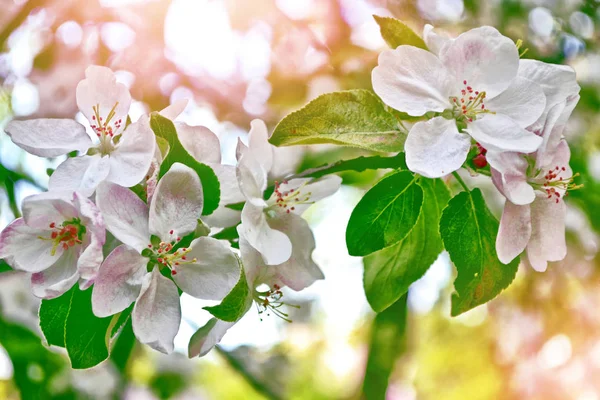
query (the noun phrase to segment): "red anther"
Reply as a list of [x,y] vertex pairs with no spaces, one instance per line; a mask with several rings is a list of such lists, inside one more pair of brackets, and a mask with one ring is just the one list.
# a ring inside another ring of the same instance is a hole
[[179,262],[176,262],[175,264],[176,266],[180,265]]
[[162,264],[163,260],[162,258],[158,258],[157,260],[160,264],[161,262]]
[[177,273],[175,270],[171,270],[171,274],[174,275],[178,274]]
[[295,207],[291,207],[291,210],[295,210]]
[[556,201],[557,205],[559,203],[559,199],[557,197]]
[[55,228],[56,224],[53,222],[51,223],[50,223],[49,227],[51,228]]
[[562,169],[562,171],[566,171],[566,168],[564,166],[560,169]]
[[286,210],[287,213],[291,213],[290,212],[289,208],[288,210]]
[[484,108],[485,110],[485,106],[483,103],[481,106],[482,111]]
[[177,237],[177,241],[181,241],[181,237]]
[[170,230],[169,233],[172,234],[174,233],[174,230]]
[[473,164],[478,168],[482,168],[486,167],[488,163],[487,162],[486,157],[482,154],[480,154],[473,158]]
[[465,81],[464,79],[463,84],[466,85],[467,83],[466,79]]
[[73,247],[75,244],[75,240],[69,240],[67,243],[69,247]]
[[58,233],[55,231],[51,233],[51,238],[54,239],[58,236]]
[[181,256],[182,260],[186,261],[185,260],[187,259],[186,256],[182,256],[182,258]]
[[148,248],[152,249],[151,248],[153,247],[152,244],[148,244]]
[[479,95],[479,91],[475,91],[475,95]]
[[473,122],[473,119],[471,118],[469,118],[469,122]]
[[92,116],[92,120],[96,120],[96,117],[94,116]]
[[68,243],[63,243],[62,246],[64,250],[66,250],[70,247],[66,244]]

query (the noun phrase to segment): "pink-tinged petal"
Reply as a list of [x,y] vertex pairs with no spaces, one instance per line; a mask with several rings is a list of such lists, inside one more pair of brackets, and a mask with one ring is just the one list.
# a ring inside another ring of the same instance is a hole
[[181,113],[183,113],[189,102],[189,99],[181,99],[177,100],[170,105],[159,112],[160,115],[171,120],[175,120]]
[[202,163],[213,163],[220,164],[221,160],[221,151],[219,139],[211,130],[203,126],[190,126],[184,123],[176,123],[177,134],[182,145],[195,159]]
[[140,252],[149,244],[150,236],[148,224],[148,206],[134,193],[128,189],[112,183],[104,182],[98,188],[96,195],[96,204],[102,213],[106,227],[118,240]]
[[181,312],[178,289],[173,282],[161,275],[156,266],[151,274],[147,274],[142,285],[141,292],[135,305],[132,314],[133,331],[140,342],[148,345],[158,351],[168,354],[174,350],[174,339],[179,329],[181,318]]
[[26,225],[23,217],[15,220],[4,229],[0,234],[0,259],[4,259],[9,265],[15,269],[30,272],[39,272],[44,270],[51,266],[59,259],[63,252],[63,248],[58,246],[54,255],[52,253],[53,243],[50,239],[51,230],[43,230],[31,228]]
[[133,186],[141,182],[145,177],[151,165],[155,151],[156,143],[154,134],[149,124],[149,120],[147,116],[142,116],[139,120],[132,124],[123,132],[121,140],[114,151],[109,154],[110,166],[110,171],[106,179],[111,182],[127,187]]
[[266,203],[263,198],[263,193],[267,186],[267,173],[252,152],[246,151],[239,160],[236,170],[236,174],[240,189],[247,201],[257,207],[265,207]]
[[254,206],[250,203],[246,203],[243,209],[241,218],[242,222],[240,232],[253,247],[260,252],[265,262],[270,265],[278,265],[288,260],[292,252],[292,245],[290,239],[283,233],[270,227],[262,208]]
[[439,116],[428,121],[418,122],[412,127],[405,144],[406,160],[408,168],[412,171],[431,178],[441,177],[459,169],[465,161],[471,145],[471,140],[468,135],[459,133],[454,121]]
[[54,223],[58,226],[67,220],[71,220],[76,217],[79,217],[79,213],[76,207],[73,203],[73,192],[44,192],[38,194],[29,196],[24,199],[22,204],[23,218],[29,227],[45,230],[49,228],[50,224]]
[[269,136],[266,124],[261,119],[255,119],[251,121],[251,128],[248,135],[249,148],[253,155],[259,162],[267,174],[271,171],[273,164],[273,146],[268,142]]
[[241,193],[236,176],[236,167],[229,165],[214,164],[210,163],[207,165],[212,168],[220,182],[221,197],[220,198],[219,207],[211,215],[202,217],[203,222],[213,227],[227,227],[235,225],[240,221],[241,211],[234,210],[225,206],[235,204],[245,201],[245,196]]
[[201,215],[203,207],[203,193],[201,183],[197,173],[190,168],[180,163],[175,163],[161,179],[158,184],[150,205],[150,214],[149,221],[150,233],[156,235],[166,242],[173,240],[178,237],[182,237],[195,230],[197,222]]
[[239,244],[240,254],[249,287],[252,292],[256,287],[263,283],[271,283],[276,277],[276,268],[272,266],[267,266],[264,261],[261,254],[247,241],[243,233],[243,226],[239,225],[237,229],[239,236]]
[[550,64],[531,59],[525,59],[520,61],[518,75],[533,81],[540,85],[546,97],[546,107],[544,112],[531,128],[533,130],[538,130],[542,128],[546,119],[547,114],[552,107],[578,94],[581,87],[577,84],[575,71],[569,66],[554,64]]
[[78,151],[85,152],[93,144],[84,126],[71,119],[34,119],[32,120],[20,121],[14,120],[7,124],[5,131],[16,145],[32,154],[43,157],[55,157],[66,154],[72,151]]
[[235,325],[235,322],[228,322],[212,318],[191,337],[188,347],[188,358],[198,357],[202,357],[212,350],[213,347],[219,343],[226,333],[228,329]]
[[43,271],[32,274],[31,279],[31,286],[32,292],[36,297],[44,299],[52,299],[60,296],[73,287],[79,278],[77,266],[77,252],[73,249],[69,249],[63,253],[59,259],[49,268]]
[[79,211],[79,214],[88,232],[96,236],[99,241],[104,244],[106,235],[105,234],[105,226],[104,219],[99,208],[91,200],[79,193],[75,192],[73,195],[73,200],[75,205]]
[[569,146],[566,140],[562,139],[557,146],[552,161],[549,165],[554,167],[559,166],[559,168],[565,167],[565,171],[560,171],[559,177],[566,179],[571,178],[573,174],[572,170],[569,165],[571,154]]
[[519,53],[513,41],[499,33],[495,28],[488,26],[473,29],[462,34],[442,49],[440,56],[441,62],[450,70],[462,86],[464,80],[475,91],[486,92],[488,98],[493,98],[508,88],[517,74],[519,66]]
[[434,27],[429,24],[425,24],[423,32],[423,38],[429,50],[435,55],[439,56],[442,48],[453,40],[447,35],[443,34],[439,34],[434,31]]
[[240,276],[240,266],[230,247],[221,241],[208,237],[201,237],[194,240],[190,246],[190,250],[182,264],[173,266],[173,280],[186,293],[197,298],[209,300],[222,300],[236,284]]
[[549,198],[544,194],[538,194],[536,200],[531,206],[531,220],[532,228],[531,237],[527,247],[527,255],[530,263],[535,270],[541,272],[546,270],[548,261],[557,261],[562,260],[566,256],[567,250],[565,236],[565,225],[566,207],[563,200],[559,200],[557,204],[555,197]]
[[489,151],[493,151],[502,152],[509,151],[525,153],[535,152],[542,142],[542,138],[529,131],[521,127],[513,120],[507,116],[499,114],[487,114],[468,124],[467,132],[484,147]]
[[433,54],[425,50],[410,46],[400,46],[394,50],[383,51],[379,56],[378,65],[372,72],[372,83],[374,91],[387,105],[414,116],[420,116],[429,111],[441,112],[450,107],[449,97],[459,93],[454,93],[457,86],[456,79],[447,70],[443,63]]
[[98,271],[103,260],[103,240],[101,241],[96,235],[92,234],[90,235],[89,244],[85,248],[79,257],[77,264],[77,268],[80,276],[83,280],[88,281],[88,286],[91,284],[97,275]]
[[538,150],[536,156],[536,168],[541,168],[545,169],[552,161],[558,146],[563,137],[564,128],[571,114],[579,99],[578,95],[565,102],[558,103],[548,111],[541,133],[543,141]]
[[[98,115],[105,121],[111,111],[114,107],[114,115],[110,122],[115,136],[124,129],[131,102],[131,96],[126,86],[121,83],[117,83],[114,73],[108,68],[100,66],[91,66],[86,69],[86,78],[77,84],[76,93],[77,104],[80,110],[92,125],[98,125],[94,111],[94,107],[99,107]],[[114,123],[121,120],[120,128],[115,127]]]
[[[505,197],[511,202],[518,205],[529,204],[535,200],[535,194],[533,189],[529,184],[527,180],[527,175],[528,164],[524,154],[509,152],[503,152],[487,151],[486,158],[492,168],[493,180],[494,183]],[[499,174],[499,179],[495,175]]]
[[269,221],[271,227],[285,233],[290,239],[292,243],[292,253],[289,260],[280,265],[266,267],[275,269],[280,282],[294,290],[299,291],[311,285],[317,280],[324,279],[324,275],[320,269],[312,259],[312,254],[315,248],[315,242],[313,234],[308,224],[302,217],[292,214],[282,214]]
[[139,296],[144,278],[147,274],[146,266],[149,260],[142,256],[135,250],[125,245],[121,245],[111,252],[101,266],[95,279],[92,295],[92,306],[94,314],[99,317],[106,317],[121,312],[132,304]]
[[50,177],[49,182],[49,187],[51,191],[76,191],[80,192],[86,196],[91,196],[100,182],[106,179],[109,173],[110,167],[109,158],[98,155],[90,156],[84,156],[68,158],[61,164],[56,169]]
[[525,128],[532,124],[541,116],[544,111],[546,103],[546,98],[542,89],[538,84],[525,78],[517,76],[508,88],[496,97],[485,101],[486,108],[498,114],[502,114],[507,116],[514,120],[520,127]]
[[[342,179],[336,175],[329,175],[322,178],[315,180],[308,178],[297,178],[286,181],[278,186],[278,192],[284,194],[284,198],[289,198],[294,208],[293,213],[300,215],[313,204],[318,201],[334,194],[341,187]],[[275,192],[269,201],[276,201],[277,195]],[[301,203],[306,201],[306,205]],[[295,203],[297,201],[300,203]]]
[[524,251],[530,238],[532,231],[530,205],[514,205],[510,201],[506,201],[500,223],[498,234],[496,240],[496,250],[500,261],[505,264],[509,263],[520,254]]

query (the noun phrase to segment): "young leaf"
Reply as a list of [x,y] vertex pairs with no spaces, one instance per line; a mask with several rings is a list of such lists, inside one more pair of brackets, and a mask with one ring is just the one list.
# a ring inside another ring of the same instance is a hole
[[[188,153],[179,140],[175,126],[172,121],[155,112],[151,114],[150,125],[156,136],[166,140],[168,145],[168,153],[161,165],[159,173],[159,178],[163,176],[170,168],[174,163],[179,162],[193,169],[198,175],[202,184],[204,199],[204,206],[202,215],[209,215],[217,209],[220,199],[220,183],[214,171],[208,166],[197,161],[193,156]],[[159,146],[161,146],[161,152],[165,147],[165,143],[159,140]]]
[[487,208],[480,190],[476,189],[470,192],[461,192],[448,202],[448,206],[444,209],[440,222],[440,232],[444,245],[457,269],[458,275],[454,283],[456,292],[452,296],[451,315],[455,316],[465,312],[494,298],[512,282],[516,274],[519,263],[519,257],[506,266],[499,261],[495,248],[495,244],[499,223]]
[[288,115],[278,124],[269,141],[274,145],[281,146],[330,143],[355,147],[376,151],[391,152],[402,151],[406,137],[406,133],[400,129],[399,123],[394,116],[387,112],[384,105],[375,94],[366,90],[354,90],[324,94],[309,103],[305,107]]
[[248,304],[249,288],[243,267],[240,270],[240,278],[238,282],[227,296],[223,300],[219,305],[204,307],[205,310],[209,311],[212,315],[221,320],[229,322],[235,322],[244,315],[248,308]]
[[399,171],[387,175],[368,191],[352,212],[346,232],[346,241],[349,254],[355,256],[364,256],[397,243],[406,237],[416,223],[420,213],[423,200],[423,191],[417,183],[417,177],[408,171]]
[[74,287],[73,288],[59,297],[51,300],[42,300],[40,306],[39,311],[40,327],[49,345],[55,345],[61,347],[65,347],[65,326],[67,317],[69,313],[74,292],[78,288]]
[[441,179],[419,179],[419,185],[423,190],[424,199],[421,212],[416,225],[405,239],[394,245],[364,257],[364,286],[367,299],[374,311],[381,312],[393,304],[406,292],[412,283],[422,277],[444,248],[439,233],[439,222],[442,212],[450,197],[447,187]]
[[381,35],[389,46],[394,49],[401,45],[409,45],[421,48],[427,50],[427,46],[421,37],[417,35],[414,31],[402,22],[394,18],[374,15],[374,18],[380,28]]

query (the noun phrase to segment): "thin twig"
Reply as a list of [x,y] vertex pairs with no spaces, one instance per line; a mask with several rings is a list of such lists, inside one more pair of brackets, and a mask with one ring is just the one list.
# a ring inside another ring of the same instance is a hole
[[452,174],[454,177],[458,182],[464,189],[466,192],[470,192],[470,190],[466,184],[460,176],[455,170]]

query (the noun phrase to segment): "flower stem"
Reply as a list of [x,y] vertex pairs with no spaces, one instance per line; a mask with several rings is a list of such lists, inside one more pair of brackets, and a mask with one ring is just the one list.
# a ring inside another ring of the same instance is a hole
[[462,187],[463,187],[466,192],[470,192],[470,190],[466,184],[460,176],[457,171],[454,171],[452,174],[454,177]]

